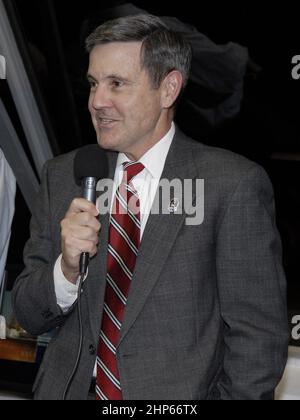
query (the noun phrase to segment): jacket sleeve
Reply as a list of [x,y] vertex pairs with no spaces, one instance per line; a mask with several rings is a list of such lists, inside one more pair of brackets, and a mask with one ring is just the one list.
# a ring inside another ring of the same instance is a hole
[[222,374],[215,390],[221,399],[247,399],[256,400],[273,399],[275,389],[281,378],[286,362],[289,338],[287,315],[285,277],[282,265],[282,254],[280,237],[276,227],[273,190],[268,177],[261,167],[254,165],[240,181],[230,200],[219,229],[217,244],[217,264],[218,284],[221,313],[225,327],[225,354]]
[[31,236],[25,247],[24,254],[25,269],[18,278],[15,283],[13,291],[13,305],[16,316],[21,326],[32,335],[39,335],[48,331],[60,325],[64,320],[62,312],[57,304],[54,286],[53,272],[55,263],[57,256],[54,255],[54,243],[51,226],[53,222],[50,210],[48,180],[48,164],[46,164],[43,170],[41,185],[31,222]]

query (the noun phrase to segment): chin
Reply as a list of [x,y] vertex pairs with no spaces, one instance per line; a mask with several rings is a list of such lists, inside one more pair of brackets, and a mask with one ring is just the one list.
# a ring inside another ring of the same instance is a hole
[[108,139],[106,140],[102,137],[101,139],[99,135],[97,139],[97,140],[100,147],[106,150],[119,151],[118,148],[118,147],[115,143]]

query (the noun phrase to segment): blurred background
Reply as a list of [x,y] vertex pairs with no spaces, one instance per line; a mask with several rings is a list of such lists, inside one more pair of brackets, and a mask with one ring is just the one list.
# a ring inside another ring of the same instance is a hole
[[[300,168],[299,115],[300,81],[292,79],[292,58],[300,53],[296,13],[291,5],[277,6],[271,4],[264,9],[260,3],[244,1],[237,4],[226,2],[174,2],[133,1],[130,5],[160,16],[174,17],[180,20],[191,39],[196,40],[196,51],[199,63],[195,64],[192,83],[187,89],[179,109],[177,123],[185,133],[204,143],[228,149],[241,154],[261,164],[269,174],[274,186],[277,210],[277,220],[283,243],[284,265],[288,281],[288,310],[292,328],[295,315],[300,314],[299,258],[300,242],[300,199],[299,190]],[[84,38],[101,22],[119,13],[124,1],[67,0],[1,0],[38,110],[44,132],[44,144],[40,141],[42,153],[38,159],[32,151],[34,147],[17,104],[28,99],[25,92],[14,90],[15,81],[0,80],[0,97],[32,172],[32,177],[39,183],[41,165],[46,158],[64,153],[96,141],[87,108],[89,89],[86,79],[88,57],[84,50]],[[2,357],[0,349],[0,389],[11,389],[29,393],[46,340],[40,338],[37,345],[33,338],[26,337],[27,348],[19,347],[15,356],[10,349]],[[30,206],[18,181],[12,233],[6,266],[7,275],[3,294],[2,311],[10,313],[8,296],[14,281],[23,268],[22,253],[24,245],[29,236]],[[202,60],[206,62],[207,49],[201,47],[201,37],[202,33],[211,40],[212,66],[201,67]],[[7,39],[0,41],[0,54],[4,54],[3,49],[10,48],[7,40],[13,40],[0,17],[0,28]],[[223,80],[226,87],[231,86],[232,91],[216,87],[218,80]],[[291,344],[298,346],[300,337],[294,334],[291,338]],[[14,331],[13,314],[9,324]],[[218,59],[219,51],[226,53]],[[225,56],[230,49],[230,57]],[[23,350],[25,357],[19,355]]]

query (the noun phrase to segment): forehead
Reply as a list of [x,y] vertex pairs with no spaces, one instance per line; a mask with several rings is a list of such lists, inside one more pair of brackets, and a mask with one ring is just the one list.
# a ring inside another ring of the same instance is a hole
[[117,71],[120,72],[137,72],[141,70],[140,66],[141,42],[113,42],[95,46],[90,53],[89,72],[90,74],[101,72],[109,73]]

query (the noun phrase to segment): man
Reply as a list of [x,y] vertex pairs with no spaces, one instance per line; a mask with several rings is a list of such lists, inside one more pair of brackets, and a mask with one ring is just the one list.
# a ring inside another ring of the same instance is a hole
[[[281,246],[275,223],[272,187],[264,171],[252,162],[226,151],[204,146],[186,137],[172,123],[178,98],[187,81],[191,59],[190,47],[180,35],[168,30],[159,18],[149,15],[138,15],[109,22],[98,28],[86,41],[90,56],[88,78],[91,88],[89,106],[99,145],[109,151],[109,179],[115,179],[118,188],[114,195],[110,218],[98,208],[81,197],[72,175],[74,152],[46,164],[36,211],[32,219],[31,236],[25,251],[26,267],[14,288],[14,305],[20,324],[34,335],[56,328],[56,335],[48,348],[34,386],[36,399],[61,399],[76,361],[78,340],[77,298],[80,254],[88,251],[92,258],[82,292],[83,344],[79,364],[67,395],[67,399],[86,399],[97,358],[97,381],[96,394],[98,399],[167,399],[171,400],[222,399],[271,399],[285,367],[288,339],[284,276],[281,264]],[[176,213],[177,197],[170,201],[170,213],[150,214],[148,209],[156,200],[153,187],[148,195],[140,186],[144,184],[157,186],[160,179],[205,180],[205,222],[188,226],[186,211]],[[137,197],[137,211],[134,215],[124,197],[125,188],[131,197]],[[129,209],[123,215],[116,210],[119,204]]]

